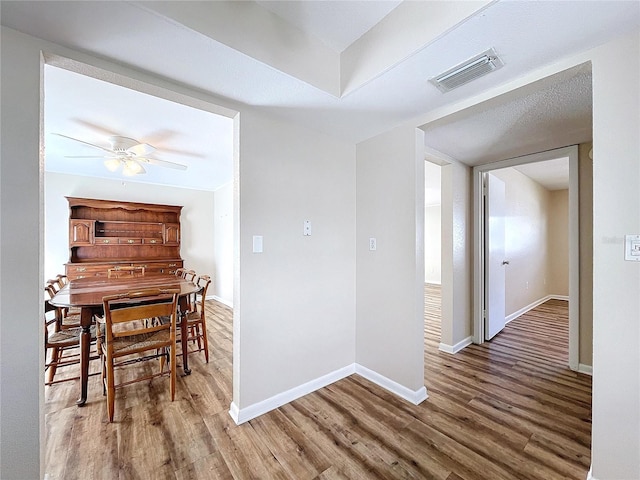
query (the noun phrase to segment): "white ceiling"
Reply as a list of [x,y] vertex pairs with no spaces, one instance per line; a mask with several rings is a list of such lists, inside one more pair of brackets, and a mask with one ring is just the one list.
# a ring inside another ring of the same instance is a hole
[[300,29],[317,38],[326,45],[337,52],[342,52],[378,23],[389,13],[403,1],[401,0],[382,0],[338,1],[334,0],[324,1],[316,1],[260,0],[256,3],[274,13]]
[[233,151],[233,121],[225,117],[166,100],[63,69],[46,65],[44,74],[45,90],[44,115],[45,141],[45,167],[47,171],[116,179],[123,179],[121,171],[111,172],[106,169],[101,158],[68,158],[68,156],[100,156],[109,154],[96,148],[55,135],[61,134],[106,148],[110,147],[108,138],[112,136],[125,136],[157,148],[149,157],[186,165],[186,171],[145,164],[146,173],[126,180],[163,185],[176,185],[201,190],[214,190],[232,181]]
[[543,186],[548,190],[561,190],[569,188],[569,159],[566,157],[535,163],[526,164],[513,167],[517,170]]
[[[640,28],[640,3],[632,1],[547,2],[505,1],[453,2],[285,1],[238,2],[2,1],[2,25],[221,97],[259,108],[267,115],[302,124],[350,142],[358,142],[412,119],[428,118],[429,113],[521,77],[534,70]],[[474,165],[591,140],[590,71],[579,68],[424,126],[426,149]],[[229,140],[195,135],[202,121],[211,135],[215,129],[203,120],[188,120],[189,112],[181,111],[180,116],[155,114],[168,106],[139,108],[146,100],[110,101],[91,109],[84,107],[98,95],[92,88],[74,87],[77,103],[65,99],[47,119],[46,130],[97,141],[102,132],[125,135],[158,147],[158,158],[189,163],[189,172],[207,178],[217,173],[198,170],[198,163],[216,164],[215,150]],[[445,95],[428,83],[427,79],[493,46],[506,66]],[[70,95],[66,84],[52,84],[46,84],[50,95]],[[194,154],[179,157],[172,150]],[[66,163],[59,158],[55,161],[60,169]],[[135,125],[122,119],[135,118]],[[163,169],[172,177],[175,170]]]

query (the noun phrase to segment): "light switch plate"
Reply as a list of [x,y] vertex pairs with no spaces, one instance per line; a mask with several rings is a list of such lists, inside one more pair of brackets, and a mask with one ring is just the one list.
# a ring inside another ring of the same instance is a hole
[[309,220],[305,220],[304,222],[303,233],[304,236],[310,236],[311,234],[311,223]]
[[263,251],[263,238],[262,236],[254,235],[253,238],[253,253],[262,253]]
[[630,261],[635,261],[640,262],[640,235],[625,235],[625,260]]

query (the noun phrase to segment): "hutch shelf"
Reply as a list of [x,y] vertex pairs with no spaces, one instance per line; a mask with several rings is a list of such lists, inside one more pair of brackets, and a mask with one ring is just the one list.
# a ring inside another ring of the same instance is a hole
[[69,244],[70,256],[69,261],[65,266],[65,272],[70,280],[91,276],[107,276],[108,270],[125,266],[144,266],[146,274],[161,273],[174,273],[175,269],[183,266],[183,261],[180,257],[180,217],[182,206],[175,206],[70,197],[66,197],[69,205]]

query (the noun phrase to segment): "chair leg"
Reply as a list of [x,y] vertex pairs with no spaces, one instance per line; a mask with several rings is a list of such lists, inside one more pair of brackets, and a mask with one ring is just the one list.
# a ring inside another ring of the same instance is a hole
[[202,338],[205,356],[206,362],[207,364],[209,361],[208,340],[206,328],[206,319],[203,318],[201,323],[202,329]]
[[170,385],[171,401],[174,401],[175,397],[176,381],[176,365],[177,361],[176,359],[177,355],[176,354],[176,344],[174,343],[170,348]]
[[106,355],[102,354],[102,366],[101,379],[102,383],[103,395],[104,397],[106,394],[106,380]]
[[196,341],[198,351],[202,350],[202,343],[200,329],[200,324],[198,323],[194,325],[194,337]]
[[60,360],[61,353],[59,348],[55,347],[51,349],[51,357],[49,366],[48,371],[48,379],[47,381],[50,385],[53,381],[57,369],[57,365]]
[[115,401],[115,390],[114,371],[113,360],[108,354],[107,363],[108,363],[107,370],[107,403],[109,422],[113,422],[114,415]]

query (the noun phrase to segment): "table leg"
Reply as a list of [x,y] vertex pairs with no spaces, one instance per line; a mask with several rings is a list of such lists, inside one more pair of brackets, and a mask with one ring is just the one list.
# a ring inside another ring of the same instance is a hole
[[183,370],[186,375],[190,375],[191,371],[188,366],[188,344],[187,340],[188,334],[186,313],[184,311],[180,314],[181,316],[181,343],[183,355]]
[[82,332],[80,338],[80,374],[81,390],[80,397],[76,403],[79,406],[84,406],[87,400],[88,382],[89,359],[91,343],[91,335],[90,330],[93,317],[93,311],[89,308],[81,308],[81,322]]

